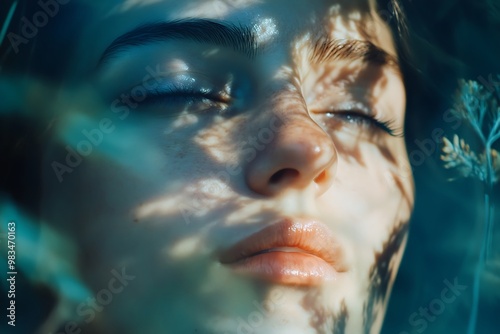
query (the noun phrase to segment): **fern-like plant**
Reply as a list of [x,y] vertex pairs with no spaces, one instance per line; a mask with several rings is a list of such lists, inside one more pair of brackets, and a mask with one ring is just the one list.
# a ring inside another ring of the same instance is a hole
[[467,334],[473,334],[476,328],[480,287],[480,279],[486,263],[490,256],[492,244],[493,221],[493,207],[491,203],[491,197],[494,184],[499,181],[500,167],[500,155],[493,147],[494,143],[500,139],[500,84],[489,90],[484,86],[475,81],[460,80],[457,92],[453,102],[453,114],[470,127],[478,138],[481,146],[480,153],[475,153],[465,141],[455,134],[451,141],[444,136],[441,159],[445,162],[444,168],[454,169],[460,177],[475,178],[482,182],[484,186],[484,204],[485,220],[483,238],[481,245],[480,257],[474,273],[473,290],[473,299]]

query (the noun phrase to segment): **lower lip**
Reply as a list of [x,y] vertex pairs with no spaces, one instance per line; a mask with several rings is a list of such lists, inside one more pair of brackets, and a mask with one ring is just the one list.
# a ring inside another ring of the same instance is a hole
[[243,259],[230,266],[238,273],[254,277],[277,284],[311,286],[320,285],[328,281],[332,281],[336,278],[337,273],[330,264],[318,257],[307,253],[289,252],[276,251],[272,252],[264,253]]

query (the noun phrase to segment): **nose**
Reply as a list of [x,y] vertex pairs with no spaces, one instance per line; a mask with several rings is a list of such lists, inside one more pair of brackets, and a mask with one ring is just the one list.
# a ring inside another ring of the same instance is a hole
[[279,118],[271,128],[274,133],[273,140],[264,146],[262,150],[258,152],[254,160],[247,165],[245,177],[248,187],[256,193],[267,196],[272,196],[283,192],[289,189],[304,189],[308,187],[313,187],[318,195],[323,193],[331,186],[337,164],[337,152],[331,137],[317,124],[309,116],[306,111],[304,113],[291,115],[285,119]]

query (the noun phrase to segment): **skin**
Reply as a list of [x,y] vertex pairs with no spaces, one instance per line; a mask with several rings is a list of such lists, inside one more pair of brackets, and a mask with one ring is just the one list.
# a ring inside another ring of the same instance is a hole
[[[55,104],[62,109],[51,131],[51,141],[44,153],[43,216],[59,234],[75,243],[74,269],[91,299],[108,286],[114,269],[135,277],[106,305],[94,305],[95,318],[76,310],[58,320],[77,322],[79,328],[95,333],[379,333],[387,302],[406,242],[408,222],[413,205],[413,185],[403,136],[391,136],[372,125],[331,118],[327,112],[347,104],[361,103],[383,120],[391,120],[395,129],[403,129],[405,110],[405,92],[401,75],[395,66],[366,65],[359,61],[328,61],[314,65],[310,56],[316,38],[368,40],[395,57],[396,53],[390,31],[365,2],[295,1],[105,1],[88,4],[87,23],[82,31],[80,46],[71,58],[66,87]],[[237,274],[219,263],[218,253],[282,217],[311,217],[326,224],[337,240],[345,259],[345,269],[334,281],[315,286],[270,283]],[[260,51],[252,59],[230,48],[178,39],[127,50],[96,69],[101,54],[115,38],[143,23],[190,17],[214,19],[251,27],[257,32]],[[178,79],[180,74],[189,74],[199,85],[221,91],[222,101],[161,101],[149,105],[132,98],[132,88],[143,84],[149,68],[160,70],[163,83]],[[96,129],[107,119],[102,139],[74,168],[57,176],[53,162],[65,163],[69,146],[76,150],[85,138],[81,131]],[[74,311],[85,298],[72,298]],[[65,328],[49,322],[45,328]]]

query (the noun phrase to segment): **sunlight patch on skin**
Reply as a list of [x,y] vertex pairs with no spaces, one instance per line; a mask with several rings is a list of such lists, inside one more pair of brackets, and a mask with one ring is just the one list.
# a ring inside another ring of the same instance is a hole
[[140,220],[147,218],[168,216],[179,213],[184,208],[187,210],[192,210],[193,215],[197,217],[201,217],[220,206],[221,201],[227,201],[234,197],[234,193],[228,191],[230,188],[220,180],[216,178],[212,178],[199,181],[184,188],[183,192],[161,198],[142,205],[135,210],[135,217]]
[[178,241],[173,245],[168,245],[163,251],[164,254],[173,259],[177,260],[181,260],[197,254],[202,240],[202,237],[198,235],[193,235]]
[[141,7],[158,3],[164,1],[162,0],[126,0],[120,4],[115,6],[108,14],[109,16],[126,12],[130,10],[136,9],[139,7]]
[[[218,93],[221,99],[226,101],[230,101],[232,96],[232,90],[234,85],[234,81],[235,79],[233,74],[229,74],[223,87]],[[224,108],[224,109],[220,111],[223,111],[227,108]]]
[[228,185],[219,179],[215,178],[210,178],[212,179],[208,179],[200,181],[197,191],[207,195],[216,195],[218,200],[228,200],[232,198],[234,194],[225,190],[229,190]]
[[331,31],[330,38],[335,39],[362,39],[360,32],[360,25],[361,19],[355,20],[353,18],[359,17],[363,16],[358,12],[356,13],[351,13],[346,25],[345,17],[343,17],[339,14],[334,14],[330,16],[330,29],[327,31]]
[[141,205],[135,212],[134,216],[138,219],[141,220],[145,218],[164,216],[169,216],[174,214],[178,212],[179,208],[179,203],[184,203],[188,201],[187,197],[183,194],[181,195],[177,195],[164,198]]
[[302,81],[309,72],[311,68],[310,59],[311,52],[313,40],[312,42],[311,37],[312,39],[311,33],[306,33],[301,37],[296,39],[293,43],[293,47],[292,54],[295,65],[298,70],[299,68],[299,76]]
[[348,15],[348,19],[354,21],[360,21],[362,18],[361,13],[358,11],[354,12],[353,12]]
[[210,1],[200,1],[192,3],[190,6],[186,6],[186,9],[180,13],[180,16],[187,17],[197,17],[202,16],[206,18],[221,18],[229,14],[233,11],[240,10],[244,8],[262,2],[259,0],[212,0]]
[[265,18],[260,20],[254,25],[253,30],[256,35],[256,42],[258,46],[263,46],[263,45],[271,43],[276,35],[278,34],[277,27],[275,21],[271,18]]
[[193,141],[205,150],[206,154],[219,163],[227,163],[232,160],[229,159],[235,156],[234,142],[231,142],[231,136],[227,136],[233,132],[237,125],[238,121],[242,117],[235,117],[229,120],[227,120],[219,116],[215,116],[213,124],[209,127],[207,127],[200,131],[193,140]]
[[164,131],[164,134],[168,135],[175,131],[195,124],[199,122],[199,117],[187,111],[182,111],[176,119],[169,128]]
[[[257,215],[262,212],[274,210],[274,204],[265,201],[253,201],[247,200],[245,204],[240,206],[242,208],[227,215],[225,219],[226,225],[241,225],[243,221],[247,224],[251,224],[256,223],[249,218]],[[262,221],[259,218],[258,221]]]
[[166,66],[166,68],[167,68],[171,71],[178,72],[176,71],[182,72],[180,71],[185,71],[189,70],[189,66],[184,60],[180,59],[173,59],[173,60],[169,62]]

